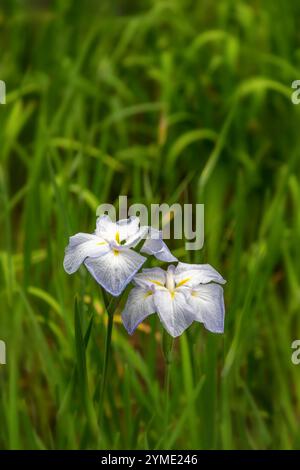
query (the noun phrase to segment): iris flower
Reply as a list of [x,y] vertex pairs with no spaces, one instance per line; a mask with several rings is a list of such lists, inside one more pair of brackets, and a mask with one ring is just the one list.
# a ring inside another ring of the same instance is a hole
[[210,264],[194,265],[179,262],[177,266],[169,265],[167,272],[160,268],[144,269],[133,278],[135,286],[130,292],[122,316],[123,323],[129,334],[132,334],[140,323],[151,314],[157,313],[164,327],[173,338],[182,334],[184,330],[190,326],[193,321],[201,322],[209,330],[216,333],[222,333],[224,329],[224,317],[225,313],[222,284],[226,282],[223,278]]
[[134,250],[142,239],[146,238],[141,251],[155,256],[159,259],[169,262],[176,261],[176,259],[171,253],[163,241],[161,232],[157,231],[152,232],[148,226],[140,226],[140,222],[138,217],[132,217],[114,222],[106,215],[98,217],[96,224],[96,229],[93,234],[79,233],[70,237],[69,244],[65,250],[64,265],[65,271],[69,274],[76,272],[83,263],[94,278],[107,292],[114,296],[119,296],[147,259]]

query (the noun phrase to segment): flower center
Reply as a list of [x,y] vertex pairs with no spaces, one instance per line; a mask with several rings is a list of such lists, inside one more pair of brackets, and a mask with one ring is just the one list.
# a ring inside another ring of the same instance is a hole
[[165,289],[169,291],[171,298],[173,300],[176,294],[176,290],[187,283],[191,278],[192,277],[187,277],[176,283],[174,275],[175,267],[176,266],[170,265],[166,273],[165,281],[163,282],[153,279],[149,279],[150,283],[159,286],[159,288],[164,290]]
[[169,269],[167,272],[166,277],[166,288],[171,292],[169,293],[174,294],[175,286],[175,282],[174,278],[173,271]]
[[112,251],[115,256],[118,256],[120,252],[119,246],[116,242],[116,240],[115,242],[114,240],[110,242],[109,245]]

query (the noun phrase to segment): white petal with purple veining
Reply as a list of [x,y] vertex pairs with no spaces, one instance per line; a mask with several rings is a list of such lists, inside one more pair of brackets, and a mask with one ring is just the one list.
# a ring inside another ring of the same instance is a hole
[[119,251],[112,249],[109,252],[100,258],[86,258],[85,263],[86,267],[95,279],[103,288],[114,296],[119,296],[146,260],[146,258],[130,249],[123,249]]
[[216,333],[224,333],[224,324],[225,310],[223,292],[223,288],[218,284],[202,284],[191,291],[191,295],[187,296],[187,300],[194,312],[194,319],[204,324],[205,327],[210,331]]
[[150,289],[152,285],[159,286],[161,286],[160,287],[165,285],[166,277],[166,273],[162,268],[156,267],[158,268],[143,269],[141,273],[139,273],[135,276],[133,280],[136,285],[146,288]]
[[66,247],[64,260],[63,264],[65,271],[69,274],[76,272],[87,257],[99,257],[105,255],[109,250],[109,246],[106,241],[99,237],[95,235],[82,233],[79,233],[69,238],[69,245]]
[[98,217],[96,221],[96,227],[95,234],[108,241],[115,240],[116,234],[116,223],[112,221],[108,215],[101,215],[103,216]]
[[183,283],[188,287],[193,287],[199,284],[206,284],[210,282],[216,282],[222,284],[226,283],[225,279],[209,264],[191,264],[183,263],[179,262],[175,270],[174,276],[176,284]]
[[96,234],[101,237],[108,241],[115,240],[119,242],[123,242],[127,240],[136,236],[139,231],[139,217],[131,217],[127,219],[123,219],[116,222],[112,221],[109,216],[105,215],[101,215],[97,220],[96,225]]
[[181,292],[176,292],[172,293],[167,290],[155,290],[154,297],[154,303],[156,307],[156,310],[163,325],[169,334],[173,337],[179,336],[190,326],[194,319],[194,314],[191,306],[187,302],[185,294]]
[[156,229],[150,228],[148,236],[141,250],[141,252],[146,254],[153,255],[158,259],[165,262],[172,262],[177,261],[177,258],[173,256],[169,249],[163,240],[162,236],[162,232]]
[[146,226],[141,226],[137,232],[129,236],[124,244],[124,246],[132,248],[136,247],[137,244],[143,239],[144,239],[147,233],[149,228]]
[[132,334],[140,323],[147,317],[155,312],[155,308],[153,298],[153,291],[140,287],[134,287],[130,292],[124,309],[122,313],[122,320],[125,327],[129,334]]
[[116,224],[117,226],[117,230],[119,234],[120,242],[124,241],[128,241],[130,238],[134,238],[138,233],[140,229],[140,222],[139,218],[135,216],[132,216],[127,219],[123,219],[119,220]]

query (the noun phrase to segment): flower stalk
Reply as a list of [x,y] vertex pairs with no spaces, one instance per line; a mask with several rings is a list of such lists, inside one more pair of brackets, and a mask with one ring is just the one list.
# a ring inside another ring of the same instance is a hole
[[119,299],[115,297],[106,295],[106,293],[103,293],[104,302],[108,317],[108,322],[106,331],[105,346],[104,359],[102,373],[100,389],[99,406],[99,424],[101,424],[103,416],[105,395],[106,389],[108,369],[110,360],[111,352],[111,343],[113,326],[114,318],[115,311],[119,302]]
[[168,429],[169,419],[169,408],[170,386],[170,375],[171,367],[173,356],[173,351],[174,339],[163,329],[162,346],[165,363],[165,371],[164,392],[164,396],[165,418],[165,428]]

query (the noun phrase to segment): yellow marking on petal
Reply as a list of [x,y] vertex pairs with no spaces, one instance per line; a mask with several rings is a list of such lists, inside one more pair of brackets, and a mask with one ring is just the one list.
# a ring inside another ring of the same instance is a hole
[[196,291],[192,291],[191,296],[196,297],[198,297],[198,293]]
[[146,294],[144,295],[144,299],[145,299],[153,294],[153,292],[151,291],[150,291],[146,292]]
[[150,279],[149,281],[152,282],[152,283],[162,287],[164,287],[164,284],[158,281]]
[[105,245],[107,243],[105,242],[101,242],[97,243],[97,246]]
[[171,298],[173,300],[175,296],[175,292],[173,291],[170,292]]
[[114,249],[113,252],[114,255],[117,256],[119,255],[119,251]]
[[187,283],[191,278],[192,277],[187,277],[189,278],[186,278],[179,282],[176,286],[177,287],[179,287]]
[[116,242],[119,243],[120,243],[120,236],[119,231],[117,231],[115,237]]

